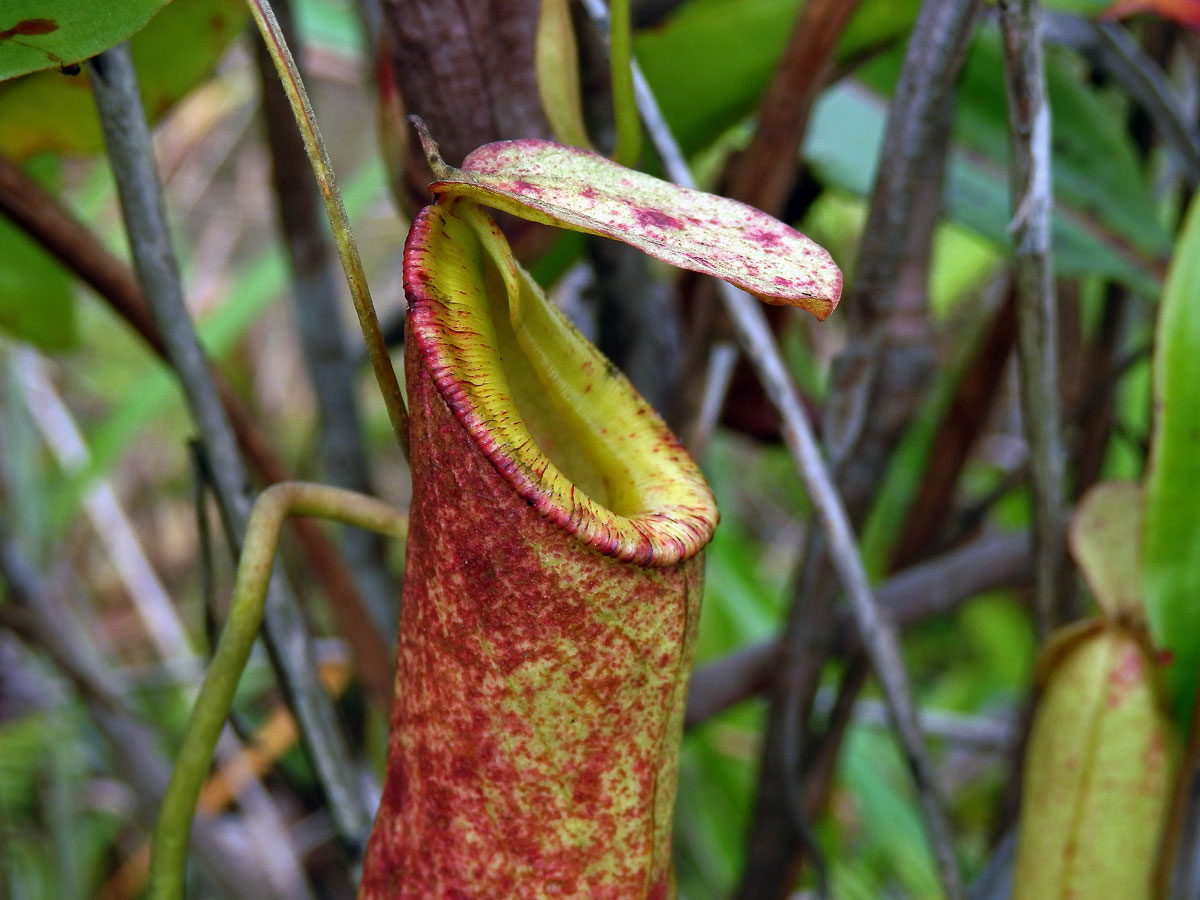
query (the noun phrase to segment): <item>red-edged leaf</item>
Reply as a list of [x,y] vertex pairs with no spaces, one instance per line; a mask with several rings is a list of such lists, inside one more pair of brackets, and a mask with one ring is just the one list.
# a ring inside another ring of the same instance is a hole
[[439,196],[461,196],[530,220],[620,240],[672,265],[721,278],[772,304],[799,306],[823,321],[835,308],[842,289],[842,274],[825,249],[788,226],[758,210],[736,201],[689,189],[626,168],[593,152],[540,140],[505,141],[483,145],[465,159],[461,170],[442,163],[427,132],[421,137],[437,179],[430,189]]

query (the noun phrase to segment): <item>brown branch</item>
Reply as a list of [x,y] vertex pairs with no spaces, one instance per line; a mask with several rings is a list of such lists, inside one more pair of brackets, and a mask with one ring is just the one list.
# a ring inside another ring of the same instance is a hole
[[[131,268],[108,251],[94,233],[8,158],[0,154],[0,211],[55,257],[78,278],[93,288],[102,300],[138,334],[161,360],[167,361],[164,344]],[[371,623],[340,554],[316,524],[306,519],[290,520],[318,580],[329,599],[340,630],[352,649],[363,684],[377,701],[389,705],[393,686],[391,655]],[[214,372],[218,391],[239,445],[265,485],[292,479],[255,423],[252,416],[220,374]]]
[[730,196],[777,216],[781,214],[796,181],[800,148],[812,108],[832,70],[833,53],[838,41],[862,0],[810,0],[800,11],[786,48],[759,107],[756,129],[750,144],[733,165],[726,191]]

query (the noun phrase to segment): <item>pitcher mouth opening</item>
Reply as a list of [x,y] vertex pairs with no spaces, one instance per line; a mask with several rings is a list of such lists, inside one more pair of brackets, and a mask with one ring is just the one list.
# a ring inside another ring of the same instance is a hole
[[696,555],[710,540],[718,518],[712,493],[695,463],[658,415],[625,378],[546,298],[536,283],[517,265],[503,236],[492,220],[472,203],[450,199],[422,209],[409,232],[404,255],[404,285],[409,304],[409,337],[447,405],[500,475],[540,514],[591,548],[621,561],[648,566],[669,566]]

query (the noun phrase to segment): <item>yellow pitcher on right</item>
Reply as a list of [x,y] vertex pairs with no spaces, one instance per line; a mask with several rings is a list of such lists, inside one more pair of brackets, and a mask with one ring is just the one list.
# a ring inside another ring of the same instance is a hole
[[1165,704],[1158,659],[1147,632],[1139,582],[1142,488],[1134,483],[1105,483],[1088,492],[1074,517],[1070,535],[1071,550],[1102,611],[1098,618],[1063,628],[1050,639],[1039,663],[1041,694],[1026,753],[1013,900],[1092,900],[1151,900],[1178,765],[1180,744]]

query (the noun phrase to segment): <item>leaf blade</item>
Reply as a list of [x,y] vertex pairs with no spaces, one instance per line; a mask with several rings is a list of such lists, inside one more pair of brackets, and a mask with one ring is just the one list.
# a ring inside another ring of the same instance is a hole
[[[461,197],[535,221],[620,240],[670,265],[724,279],[770,304],[799,306],[823,321],[835,308],[842,290],[842,274],[825,249],[780,221],[737,201],[688,189],[624,167],[596,153],[539,140],[520,140],[485,144],[467,157],[460,171],[435,160],[432,165],[440,180],[430,186],[438,197]],[[427,135],[422,136],[428,154],[434,149]]]
[[1164,292],[1159,316],[1154,363],[1154,395],[1158,415],[1146,484],[1146,518],[1143,551],[1143,579],[1149,623],[1156,642],[1170,652],[1172,659],[1167,670],[1172,707],[1181,723],[1189,719],[1200,666],[1200,552],[1200,504],[1196,504],[1196,485],[1200,483],[1200,395],[1195,386],[1200,383],[1200,296],[1200,202],[1193,202],[1179,237]]
[[123,0],[117,3],[81,3],[76,0],[6,0],[0,15],[0,81],[36,71],[75,64],[123,41],[142,28],[168,0]]

